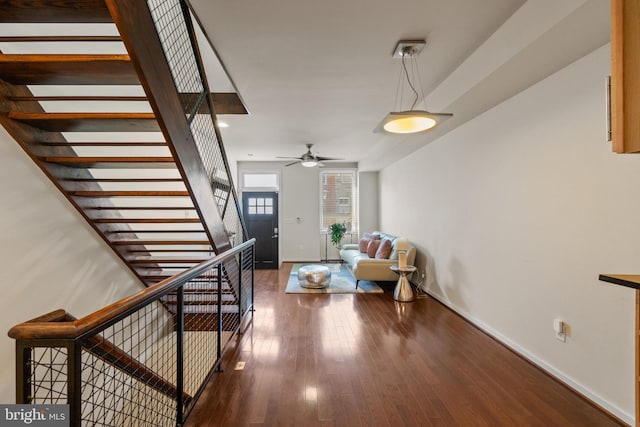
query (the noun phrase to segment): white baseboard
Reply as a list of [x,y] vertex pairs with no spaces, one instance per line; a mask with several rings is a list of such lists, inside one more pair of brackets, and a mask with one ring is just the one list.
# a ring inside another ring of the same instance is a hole
[[635,425],[634,416],[622,410],[573,380],[562,372],[538,358],[538,357],[486,325],[482,322],[452,304],[441,296],[423,288],[419,288],[464,318],[478,328],[506,346],[516,353],[557,379],[578,393],[585,397],[631,426]]

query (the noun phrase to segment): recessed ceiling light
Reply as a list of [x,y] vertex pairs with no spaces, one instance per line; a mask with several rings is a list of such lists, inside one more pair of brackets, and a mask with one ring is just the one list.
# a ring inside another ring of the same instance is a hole
[[218,121],[217,123],[219,128],[227,128],[230,126],[227,123],[222,121]]

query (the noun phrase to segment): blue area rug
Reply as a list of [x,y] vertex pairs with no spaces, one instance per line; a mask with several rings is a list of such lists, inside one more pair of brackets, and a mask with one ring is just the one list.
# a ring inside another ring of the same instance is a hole
[[292,267],[285,293],[382,293],[384,292],[376,283],[371,281],[361,280],[358,285],[358,289],[355,288],[356,280],[347,268],[345,264],[331,263],[326,264],[319,264],[331,268],[331,278],[330,285],[323,289],[309,289],[300,286],[298,280],[298,269],[303,265],[309,264],[294,264]]

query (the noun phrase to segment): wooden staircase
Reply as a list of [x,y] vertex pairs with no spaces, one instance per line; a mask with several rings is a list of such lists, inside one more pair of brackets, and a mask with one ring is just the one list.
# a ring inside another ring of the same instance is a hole
[[[9,133],[139,279],[147,286],[174,275],[232,246],[222,219],[234,195],[229,177],[212,177],[205,170],[184,112],[184,104],[193,101],[193,94],[178,93],[166,85],[170,72],[156,33],[149,30],[153,23],[145,10],[146,3],[135,0],[126,2],[95,0],[17,2],[0,0],[0,21],[5,29],[19,23],[15,35],[0,35],[0,121]],[[203,294],[195,285],[184,300],[194,306],[193,312],[211,312],[216,302],[209,286]],[[224,299],[235,302],[237,297],[227,286]],[[238,267],[227,263],[225,274],[237,274]],[[197,113],[211,114],[210,108],[200,105]],[[164,304],[171,309],[173,302],[168,299]],[[136,53],[144,45],[144,54]]]

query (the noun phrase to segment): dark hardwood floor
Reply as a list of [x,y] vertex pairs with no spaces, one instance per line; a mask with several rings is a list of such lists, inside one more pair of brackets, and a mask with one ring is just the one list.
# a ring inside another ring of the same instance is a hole
[[[257,270],[254,321],[234,341],[223,357],[224,372],[213,378],[188,419],[187,426],[538,426],[617,426],[622,425],[458,316],[432,298],[421,298],[411,303],[394,303],[391,285],[387,286],[384,294],[331,295],[325,294],[284,294],[291,264],[285,264],[281,270]],[[243,370],[233,370],[238,360],[246,363]]]

